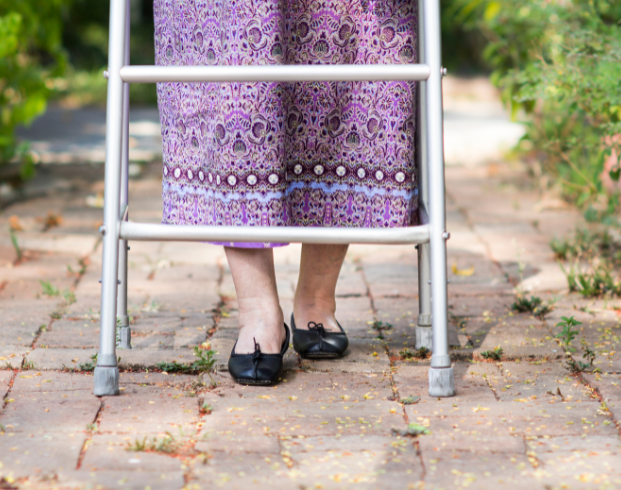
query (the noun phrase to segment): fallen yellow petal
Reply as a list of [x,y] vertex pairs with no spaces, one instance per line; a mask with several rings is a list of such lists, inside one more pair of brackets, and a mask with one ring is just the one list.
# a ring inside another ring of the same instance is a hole
[[470,268],[466,269],[458,269],[457,265],[453,263],[452,270],[453,274],[461,276],[470,276],[474,274],[474,266]]

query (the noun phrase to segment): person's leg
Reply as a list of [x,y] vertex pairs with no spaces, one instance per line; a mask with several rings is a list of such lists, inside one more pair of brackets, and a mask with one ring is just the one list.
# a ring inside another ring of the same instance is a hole
[[335,315],[336,306],[335,293],[338,277],[348,249],[348,245],[331,245],[303,244],[299,276],[294,299],[294,316],[297,329],[308,329],[308,322],[322,323],[327,331],[340,331],[336,322]]
[[279,353],[286,335],[283,326],[283,313],[279,303],[274,270],[273,249],[269,248],[238,248],[224,247],[235,286],[239,308],[239,320],[240,332],[235,352],[239,354],[245,354],[254,352],[254,340],[258,343],[263,353]]

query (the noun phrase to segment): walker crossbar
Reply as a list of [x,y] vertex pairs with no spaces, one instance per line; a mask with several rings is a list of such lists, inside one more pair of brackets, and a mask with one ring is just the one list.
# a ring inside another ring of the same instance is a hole
[[125,240],[148,241],[152,240],[165,241],[198,241],[276,243],[287,242],[321,244],[414,244],[429,243],[429,225],[386,229],[368,228],[356,229],[346,228],[296,227],[270,227],[260,226],[252,227],[218,226],[170,225],[121,222],[120,227],[120,237]]
[[[246,242],[289,242],[339,244],[355,243],[368,244],[418,244],[418,270],[419,312],[416,330],[416,347],[432,348],[429,376],[429,395],[434,396],[451,396],[455,394],[452,368],[448,348],[446,232],[444,174],[439,0],[418,0],[418,64],[378,65],[162,66],[129,66],[130,0],[110,0],[109,64],[106,133],[106,150],[103,243],[100,346],[94,378],[94,393],[99,396],[119,394],[119,374],[116,352],[118,338],[120,348],[131,348],[131,330],[127,313],[127,240]],[[281,227],[179,226],[127,222],[129,124],[129,83],[184,82],[243,82],[266,81],[292,82],[305,81],[379,81],[383,80],[421,81],[417,86],[418,106],[416,130],[420,225],[400,228],[373,229]]]
[[430,70],[429,66],[421,64],[411,64],[359,65],[267,65],[261,66],[251,65],[213,66],[128,66],[121,68],[120,75],[123,81],[129,83],[188,82],[269,82],[336,81],[388,81],[393,80],[410,81],[420,81],[429,79]]

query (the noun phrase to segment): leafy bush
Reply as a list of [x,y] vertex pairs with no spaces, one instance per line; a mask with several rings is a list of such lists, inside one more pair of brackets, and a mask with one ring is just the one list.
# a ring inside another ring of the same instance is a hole
[[[65,75],[54,81],[55,97],[72,106],[97,105],[104,106],[107,98],[107,81],[102,77],[108,62],[108,41],[109,1],[95,2],[91,0],[72,0],[72,6],[67,12],[65,20],[66,29],[62,32],[63,44],[69,54],[70,65]],[[132,0],[131,23],[130,56],[131,64],[152,65],[154,60],[153,0]],[[131,84],[130,89],[130,99],[132,103],[155,105],[157,99],[155,84]]]
[[21,177],[26,178],[32,176],[34,163],[26,145],[18,143],[15,137],[15,128],[19,125],[29,124],[45,111],[50,92],[50,80],[62,74],[66,66],[66,57],[62,47],[61,38],[63,10],[69,0],[0,0],[0,165],[16,160],[21,162]]
[[[461,18],[472,29],[479,29],[489,41],[483,55],[493,69],[492,80],[502,91],[504,100],[511,106],[514,116],[521,110],[530,115],[527,132],[519,148],[537,160],[566,197],[591,210],[590,216],[597,218],[613,210],[619,204],[614,190],[605,186],[601,176],[609,175],[612,181],[618,181],[621,170],[619,163],[621,124],[621,4],[618,0],[454,0],[459,4]],[[616,157],[612,166],[606,168],[605,163],[612,154]]]

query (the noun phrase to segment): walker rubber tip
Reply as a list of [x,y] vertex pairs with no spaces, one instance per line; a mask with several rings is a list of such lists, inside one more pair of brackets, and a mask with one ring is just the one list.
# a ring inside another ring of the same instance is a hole
[[437,368],[431,367],[429,370],[429,396],[436,397],[450,397],[455,395],[454,378],[453,367],[441,368]]
[[94,373],[94,394],[97,396],[115,396],[120,394],[119,386],[119,372],[118,367],[96,366]]

